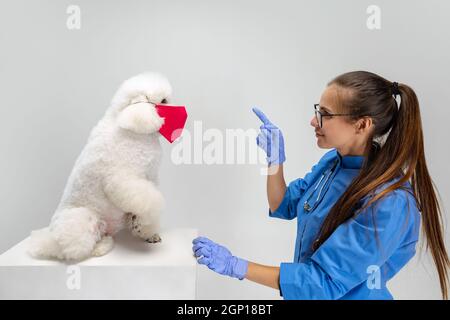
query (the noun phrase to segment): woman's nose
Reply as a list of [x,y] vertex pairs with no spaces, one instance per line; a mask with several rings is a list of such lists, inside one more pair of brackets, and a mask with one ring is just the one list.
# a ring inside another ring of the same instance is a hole
[[315,116],[313,116],[310,122],[311,123],[309,124],[315,128],[319,127],[318,126],[317,120]]

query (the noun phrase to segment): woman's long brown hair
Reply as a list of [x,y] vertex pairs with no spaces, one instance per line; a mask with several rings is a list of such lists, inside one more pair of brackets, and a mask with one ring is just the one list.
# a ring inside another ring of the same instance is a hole
[[[355,121],[365,116],[371,117],[374,125],[374,129],[366,144],[364,155],[365,159],[361,171],[334,205],[325,219],[313,248],[314,252],[332,234],[337,227],[379,199],[398,188],[405,189],[401,186],[408,180],[411,184],[417,207],[421,213],[422,226],[426,240],[426,250],[431,249],[431,253],[438,272],[442,295],[444,299],[448,299],[447,293],[449,260],[445,247],[443,235],[443,225],[441,209],[434,189],[435,187],[428,171],[425,158],[422,126],[418,99],[412,88],[402,83],[398,84],[401,101],[399,108],[393,96],[393,83],[376,74],[364,71],[355,71],[340,75],[327,84],[337,86],[339,97],[339,108],[346,113],[352,114],[349,121]],[[395,178],[400,179],[377,194],[373,194],[376,189]],[[362,208],[358,208],[359,201],[368,195],[373,197]],[[380,145],[379,138],[384,138],[384,143]]]

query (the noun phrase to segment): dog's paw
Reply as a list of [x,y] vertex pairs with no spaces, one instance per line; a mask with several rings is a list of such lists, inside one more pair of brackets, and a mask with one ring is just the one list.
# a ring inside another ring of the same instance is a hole
[[105,236],[98,242],[96,244],[92,252],[92,256],[95,257],[99,257],[104,255],[111,251],[114,245],[114,241],[112,237],[110,236]]
[[140,217],[134,214],[130,213],[127,218],[127,224],[133,236],[141,238],[150,243],[154,243],[161,242],[161,238],[157,233],[157,229],[156,225],[150,224],[142,224]]
[[145,241],[149,243],[158,243],[162,242],[162,240],[159,234],[155,233],[154,235],[147,239]]

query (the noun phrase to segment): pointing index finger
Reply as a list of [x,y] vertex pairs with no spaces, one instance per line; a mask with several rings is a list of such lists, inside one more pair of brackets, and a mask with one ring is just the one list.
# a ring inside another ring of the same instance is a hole
[[252,110],[261,121],[265,124],[272,124],[271,122],[264,113],[260,110],[257,108],[256,107],[252,108]]

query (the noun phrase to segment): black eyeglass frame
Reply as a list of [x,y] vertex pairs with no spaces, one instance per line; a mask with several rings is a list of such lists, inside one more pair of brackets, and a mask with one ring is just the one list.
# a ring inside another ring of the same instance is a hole
[[[323,113],[316,108],[321,105],[319,103],[315,103],[317,104],[314,104],[314,107],[316,119],[318,122],[321,129],[322,127],[322,117],[335,116],[350,116],[354,114],[329,114],[331,113],[325,114],[321,114]],[[321,116],[318,116],[319,115]]]

